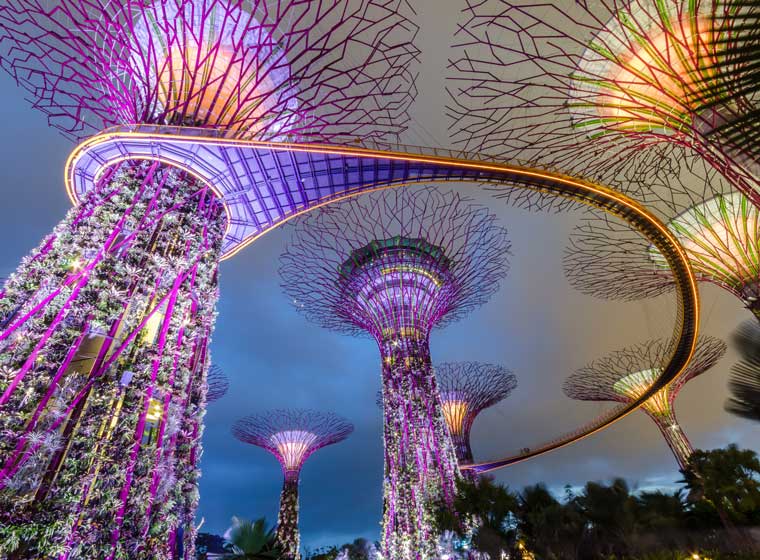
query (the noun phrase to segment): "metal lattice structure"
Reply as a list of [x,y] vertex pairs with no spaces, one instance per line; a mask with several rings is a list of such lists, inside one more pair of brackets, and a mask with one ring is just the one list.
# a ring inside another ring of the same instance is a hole
[[696,152],[755,204],[760,200],[757,163],[734,143],[726,143],[711,132],[723,122],[752,111],[758,100],[734,93],[730,81],[715,87],[721,76],[740,77],[752,63],[737,58],[730,74],[719,74],[713,64],[719,60],[728,65],[722,53],[739,31],[731,14],[736,4],[726,0],[666,0],[658,3],[647,0],[583,0],[571,3],[548,4],[521,0],[468,0],[455,41],[459,52],[451,62],[449,112],[453,137],[460,146],[501,159],[536,162],[563,171],[608,178],[611,166],[663,142]]
[[[72,152],[67,188],[76,207],[16,271],[0,294],[0,431],[7,435],[0,444],[0,556],[118,558],[193,557],[201,426],[207,394],[208,345],[215,318],[218,261],[260,233],[316,202],[302,196],[304,185],[289,178],[276,186],[272,176],[288,167],[257,152],[212,152],[208,140],[286,141],[352,143],[357,139],[392,140],[408,123],[407,109],[415,94],[413,66],[417,58],[413,11],[405,0],[343,0],[336,2],[280,0],[186,0],[114,2],[110,0],[8,0],[0,5],[0,65],[25,90],[34,107],[47,114],[50,124],[81,144]],[[105,142],[111,151],[94,153]],[[211,379],[211,401],[217,388]]]
[[409,18],[414,13],[404,1],[357,0],[328,3],[285,0],[172,0],[166,2],[75,0],[51,8],[44,0],[7,0],[0,9],[0,63],[27,92],[35,107],[47,114],[51,124],[77,140],[112,126],[123,124],[166,124],[213,127],[245,137],[329,140],[342,135],[378,137],[401,130],[408,122],[406,110],[415,92],[409,64],[419,54],[411,42],[417,30]]
[[207,386],[206,399],[207,403],[214,402],[223,397],[227,392],[229,388],[229,380],[221,367],[215,364],[212,364],[207,375]]
[[[735,191],[700,159],[688,158],[668,173],[655,176],[636,177],[633,172],[626,178],[633,183],[646,182],[645,202],[659,213],[684,248],[698,280],[715,284],[728,291],[741,300],[756,316],[760,316],[760,214],[747,198]],[[669,268],[655,248],[635,235],[617,220],[598,214],[584,219],[571,235],[564,262],[566,274],[571,283],[584,293],[608,299],[633,300],[656,296],[669,291],[673,285],[669,278]]]
[[381,352],[385,446],[385,473],[383,545],[386,556],[398,559],[417,558],[434,553],[437,537],[429,521],[432,507],[440,499],[452,502],[458,470],[454,450],[442,415],[435,377],[430,361],[429,338],[432,330],[461,317],[489,299],[506,273],[510,245],[505,231],[485,208],[475,207],[457,195],[432,189],[409,188],[369,195],[314,213],[297,224],[292,241],[281,259],[282,287],[293,303],[309,320],[332,330],[355,335],[370,334],[376,341]]
[[[654,340],[614,352],[578,370],[568,377],[563,388],[568,397],[579,400],[629,402],[641,396],[652,384],[671,351],[670,342],[665,340]],[[675,416],[674,402],[682,387],[690,380],[712,368],[726,351],[726,344],[717,338],[701,336],[698,342],[694,356],[684,372],[669,385],[659,390],[641,405],[641,409],[655,422],[677,460],[680,468],[685,469],[693,449]]]
[[272,453],[280,463],[284,474],[283,489],[281,495],[277,529],[277,538],[287,559],[300,559],[300,539],[298,525],[299,502],[298,493],[300,472],[306,459],[317,450],[344,440],[352,433],[354,426],[336,414],[302,409],[281,409],[248,416],[237,421],[232,429],[233,435],[242,442],[258,446]]
[[470,438],[471,429],[476,418],[483,410],[490,407],[507,398],[517,386],[517,378],[509,369],[499,365],[477,362],[439,363],[434,369],[436,376],[443,413],[454,444],[459,464],[471,464],[473,460]]

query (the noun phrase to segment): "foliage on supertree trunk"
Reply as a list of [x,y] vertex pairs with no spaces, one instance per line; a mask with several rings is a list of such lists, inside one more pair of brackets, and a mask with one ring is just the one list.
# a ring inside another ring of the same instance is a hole
[[[169,558],[169,534],[186,518],[189,505],[181,502],[195,491],[197,469],[189,456],[197,453],[206,391],[207,347],[215,313],[217,264],[224,224],[222,208],[208,188],[183,173],[155,163],[129,162],[107,172],[96,189],[70,214],[8,280],[0,297],[1,428],[5,436],[0,443],[0,495],[3,532],[27,534],[19,549],[39,556]],[[15,539],[3,538],[0,546],[12,547]],[[28,535],[28,526],[40,528],[34,536]]]

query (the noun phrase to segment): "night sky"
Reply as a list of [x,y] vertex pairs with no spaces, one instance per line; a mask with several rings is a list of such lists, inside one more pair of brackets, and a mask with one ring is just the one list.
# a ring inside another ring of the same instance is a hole
[[[288,226],[274,231],[221,266],[221,301],[212,347],[213,359],[232,381],[228,396],[209,406],[205,434],[199,519],[205,518],[204,531],[224,533],[233,515],[275,521],[282,475],[273,455],[237,441],[229,433],[234,420],[249,413],[277,407],[306,407],[336,411],[355,423],[355,432],[343,443],[318,451],[306,462],[301,481],[301,542],[310,548],[346,542],[360,536],[376,540],[380,535],[382,462],[381,415],[375,404],[380,368],[377,348],[373,340],[345,337],[310,324],[292,308],[278,286],[278,257],[290,235]],[[470,317],[432,335],[433,361],[479,360],[504,364],[518,375],[518,387],[508,400],[482,414],[472,431],[475,458],[492,459],[537,444],[592,419],[611,405],[573,401],[562,395],[561,384],[567,374],[591,360],[622,347],[669,334],[676,309],[672,297],[626,304],[601,301],[576,293],[564,279],[561,262],[567,236],[578,219],[578,214],[548,215],[513,209],[467,185],[460,189],[491,207],[509,230],[513,248],[511,271],[494,298]],[[0,164],[0,186],[4,194],[0,214],[0,276],[6,276],[62,217],[69,206],[63,184],[63,165],[73,145],[46,125],[45,117],[29,108],[23,94],[6,75],[0,76],[0,121],[4,126]],[[635,413],[606,431],[577,444],[496,473],[497,480],[515,489],[543,480],[560,494],[564,485],[623,476],[640,488],[672,488],[679,477],[676,463],[652,422],[642,413]],[[736,356],[730,350],[716,368],[687,384],[676,403],[679,419],[696,448],[713,448],[734,442],[757,450],[760,446],[760,427],[723,412],[728,371]],[[446,142],[442,84],[449,40],[441,30],[454,27],[457,2],[419,1],[422,59],[419,102],[414,108],[410,143]],[[735,298],[711,286],[703,288],[702,332],[725,338],[739,323],[752,317]]]

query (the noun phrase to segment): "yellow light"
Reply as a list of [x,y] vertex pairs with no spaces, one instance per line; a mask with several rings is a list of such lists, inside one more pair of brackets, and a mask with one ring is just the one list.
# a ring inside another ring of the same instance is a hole
[[396,266],[381,268],[381,274],[386,275],[402,273],[410,273],[423,276],[429,279],[434,283],[436,287],[440,287],[442,282],[437,276],[425,269],[418,267],[406,265],[396,265]]
[[151,398],[149,402],[148,410],[146,416],[146,421],[150,423],[157,423],[161,418],[163,414],[163,404],[158,400]]
[[[635,400],[644,394],[654,383],[659,377],[661,373],[661,369],[650,369],[633,373],[620,379],[613,385],[613,389],[620,395]],[[668,415],[670,411],[670,393],[668,387],[664,387],[652,395],[641,407],[653,414],[660,416]]]
[[463,429],[464,421],[469,410],[469,405],[466,401],[453,399],[448,401],[443,395],[441,405],[443,414],[451,435],[455,436],[462,435]]

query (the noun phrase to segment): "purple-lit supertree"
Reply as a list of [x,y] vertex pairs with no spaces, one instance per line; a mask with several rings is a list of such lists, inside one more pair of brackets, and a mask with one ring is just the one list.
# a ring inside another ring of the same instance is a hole
[[283,471],[284,479],[280,502],[276,535],[285,558],[291,560],[300,558],[300,540],[298,524],[299,512],[299,483],[300,473],[304,463],[309,456],[320,448],[342,441],[353,431],[353,426],[338,415],[308,410],[290,409],[288,410],[275,410],[260,414],[248,416],[236,422],[232,429],[233,435],[242,442],[262,447],[274,455],[280,463]]
[[458,473],[456,459],[440,406],[436,381],[430,362],[429,340],[432,329],[460,318],[489,299],[506,273],[510,245],[505,231],[485,208],[472,206],[457,195],[432,189],[412,188],[368,195],[316,213],[298,223],[293,239],[282,258],[281,273],[283,288],[298,310],[315,323],[342,333],[373,336],[380,349],[382,367],[385,455],[383,542],[384,556],[395,560],[432,558],[437,538],[433,527],[432,506],[439,500],[452,502]]
[[567,3],[533,2],[529,0],[468,0],[457,36],[459,53],[451,62],[450,107],[455,140],[470,150],[510,159],[523,159],[590,176],[609,176],[609,166],[663,142],[696,152],[755,204],[760,204],[760,167],[747,150],[716,133],[721,124],[756,111],[758,100],[745,95],[741,78],[754,67],[751,60],[725,54],[742,36],[742,20],[733,16],[744,7],[732,0],[583,0]]
[[[100,171],[91,190],[6,282],[0,294],[0,513],[0,556],[74,558],[147,558],[192,557],[200,443],[205,405],[209,339],[215,319],[218,265],[225,230],[234,227],[213,184],[199,180],[193,171],[150,159],[126,148],[112,167]],[[35,107],[47,114],[50,122],[76,141],[114,125],[172,125],[211,128],[221,137],[326,141],[384,136],[402,130],[414,89],[407,66],[417,55],[411,43],[415,30],[402,0],[343,0],[336,2],[281,0],[182,0],[154,1],[68,0],[50,5],[44,0],[5,0],[0,7],[0,63],[27,92]],[[202,154],[192,160],[203,167]]]
[[480,412],[507,398],[517,386],[517,379],[511,371],[502,366],[478,362],[459,362],[455,363],[441,363],[434,367],[443,413],[451,436],[460,465],[472,464],[473,458],[470,441],[470,434],[473,423]]
[[[685,159],[669,173],[640,177],[633,168],[625,179],[628,183],[647,182],[641,189],[644,203],[657,212],[684,248],[697,280],[718,285],[738,298],[760,320],[760,211],[743,195],[731,189],[714,170],[708,168],[702,159],[691,157]],[[657,296],[673,288],[669,269],[660,253],[619,221],[598,214],[587,218],[572,233],[564,261],[565,272],[570,282],[582,292],[607,299],[634,300]]]
[[[671,351],[670,341],[654,340],[612,353],[574,372],[565,382],[564,390],[568,397],[579,400],[630,402],[642,395],[658,377],[662,366],[669,358]],[[684,372],[668,386],[658,391],[640,407],[654,421],[677,460],[681,470],[686,469],[693,449],[675,416],[674,401],[685,383],[713,367],[726,351],[726,345],[719,339],[702,336],[698,341],[694,355]]]

